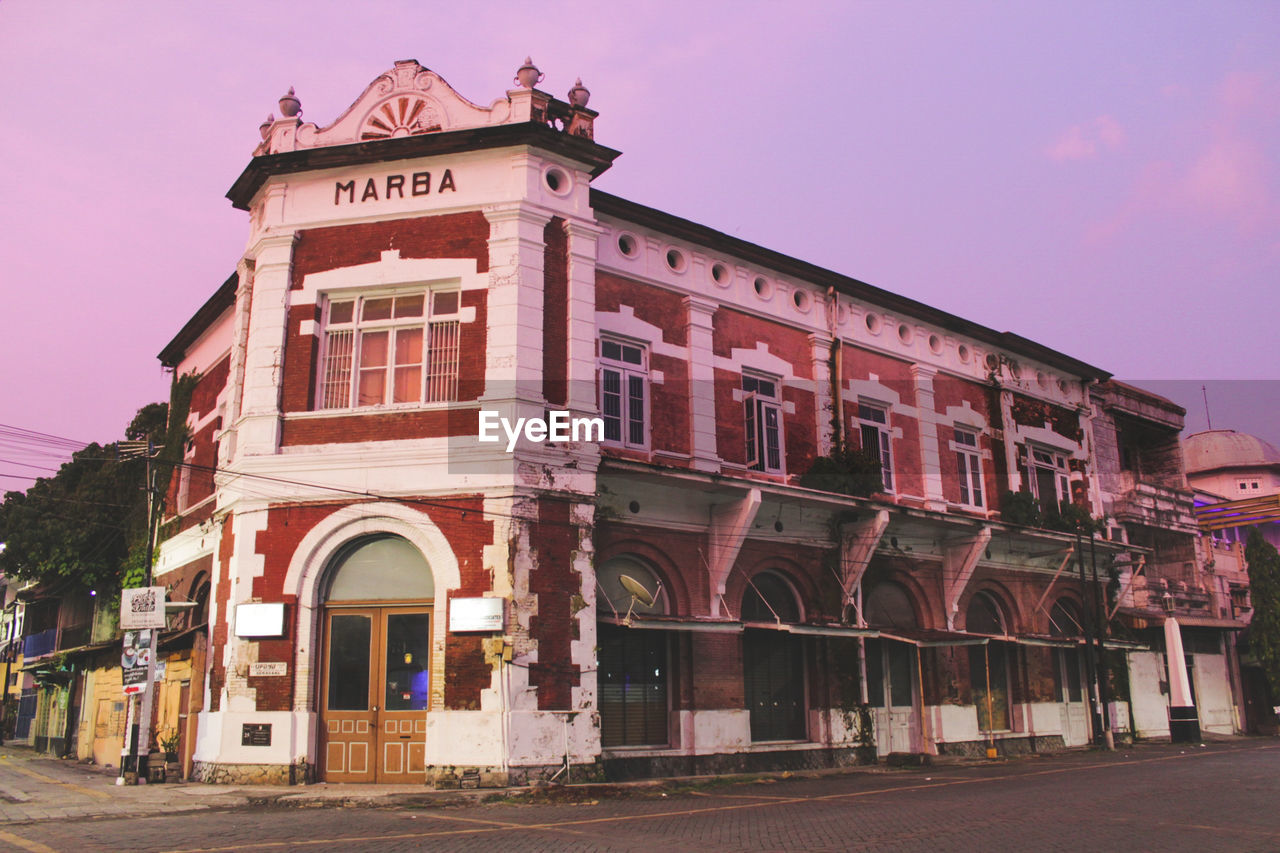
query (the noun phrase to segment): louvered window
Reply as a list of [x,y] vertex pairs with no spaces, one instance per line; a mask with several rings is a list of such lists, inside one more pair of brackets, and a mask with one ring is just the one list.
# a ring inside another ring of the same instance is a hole
[[668,718],[668,643],[666,631],[640,630],[601,623],[598,627],[599,696],[602,744],[607,747],[667,745],[669,741]]
[[858,420],[862,447],[865,452],[872,453],[880,460],[883,490],[888,494],[894,491],[892,448],[887,407],[874,403],[860,401],[858,405]]
[[[752,741],[798,740],[806,737],[805,714],[803,648],[801,638],[783,631],[748,628],[743,634],[744,697],[749,712]],[[766,572],[753,576],[743,598],[741,618],[746,623],[793,623],[799,621],[799,609],[790,586],[778,575]]]
[[324,343],[320,361],[320,376],[317,406],[321,409],[349,408],[453,401],[457,396],[459,360],[459,293],[455,291],[418,291],[351,298],[332,298],[326,302]]

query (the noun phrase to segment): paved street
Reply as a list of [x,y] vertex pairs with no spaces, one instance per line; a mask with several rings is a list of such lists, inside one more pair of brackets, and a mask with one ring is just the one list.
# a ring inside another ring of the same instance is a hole
[[[194,785],[168,785],[114,789],[109,778],[76,766],[34,758],[20,750],[0,750],[0,848],[32,851],[71,851],[494,850],[716,851],[721,850],[1045,850],[1280,851],[1280,741],[1253,739],[1197,746],[1145,746],[1108,755],[1088,752],[1015,761],[903,770],[877,769],[831,775],[675,785],[538,791],[490,803],[410,789],[360,789],[353,786],[313,786],[303,789],[231,789]],[[262,796],[287,798],[265,806]]]

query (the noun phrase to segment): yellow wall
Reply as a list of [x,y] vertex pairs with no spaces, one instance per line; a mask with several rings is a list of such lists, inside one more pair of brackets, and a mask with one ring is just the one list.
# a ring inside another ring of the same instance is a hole
[[[80,732],[78,755],[81,759],[92,758],[96,764],[118,766],[123,745],[128,704],[123,692],[121,667],[112,665],[86,673],[85,694]],[[180,723],[181,684],[191,680],[192,670],[189,652],[182,651],[167,660],[164,678],[158,681],[153,712],[155,716],[155,744],[158,748],[166,733],[177,731]],[[142,709],[139,698],[138,713]]]

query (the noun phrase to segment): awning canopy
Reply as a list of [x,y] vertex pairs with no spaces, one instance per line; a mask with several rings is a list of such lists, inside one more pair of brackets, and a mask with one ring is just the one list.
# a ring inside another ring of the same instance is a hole
[[780,622],[747,622],[691,617],[680,617],[633,614],[629,619],[613,616],[600,616],[599,621],[606,624],[645,630],[691,631],[700,632],[739,633],[747,629],[760,630],[771,630],[805,636],[822,636],[852,638],[880,636],[880,632],[874,629],[834,624],[804,624]]
[[739,621],[706,619],[701,619],[690,617],[676,617],[649,615],[632,615],[629,619],[613,616],[600,616],[599,621],[606,624],[638,629],[680,631],[693,631],[731,633],[740,633],[743,629],[743,623]]
[[1193,507],[1193,512],[1202,531],[1212,531],[1235,527],[1246,526],[1280,520],[1280,495],[1269,495],[1258,497],[1217,503]]
[[921,647],[936,647],[982,645],[988,643],[991,638],[987,636],[936,629],[906,628],[880,629],[880,638],[907,643]]
[[1011,638],[1013,642],[1023,645],[1058,648],[1079,648],[1086,641],[1082,638],[1059,637],[1031,634],[1024,634]]

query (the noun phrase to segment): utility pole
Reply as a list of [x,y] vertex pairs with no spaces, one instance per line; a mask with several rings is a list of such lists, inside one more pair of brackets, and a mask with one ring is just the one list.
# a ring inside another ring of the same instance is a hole
[[1099,665],[1098,679],[1105,746],[1110,752],[1115,749],[1113,728],[1110,712],[1109,670],[1106,661],[1104,643],[1104,635],[1107,631],[1106,607],[1102,588],[1099,584],[1096,557],[1096,534],[1091,530],[1090,541],[1090,557],[1094,595],[1094,615],[1097,620],[1096,642]]
[[1081,535],[1077,528],[1076,533],[1076,551],[1079,576],[1080,593],[1082,600],[1082,618],[1086,644],[1089,686],[1091,730],[1094,736],[1094,743],[1101,730],[1100,704],[1097,652],[1094,645],[1092,627],[1093,621],[1088,590]]
[[[151,725],[154,697],[154,684],[156,661],[159,649],[160,629],[151,629],[151,647],[147,662],[146,680],[142,693],[141,714],[138,721],[139,727],[137,763],[139,784],[146,784],[149,767],[144,768],[150,749]],[[148,439],[146,462],[146,476],[148,505],[144,587],[152,587],[155,521],[154,517],[155,496],[154,469],[152,463],[155,451],[153,443]]]
[[[143,686],[140,712],[135,718],[136,696],[129,696],[126,730],[117,785],[124,784],[125,766],[132,763],[135,769],[138,783],[145,784],[147,780],[146,757],[149,753],[156,658],[158,652],[160,628],[139,630],[139,648],[148,647],[145,682]],[[145,487],[147,495],[147,526],[145,548],[145,571],[144,588],[152,585],[156,503],[155,472],[153,461],[157,453],[153,440],[149,438],[144,442],[129,442],[129,455],[135,456],[141,451],[145,456]],[[142,644],[141,637],[150,635],[150,644]],[[137,725],[137,737],[133,735]]]

